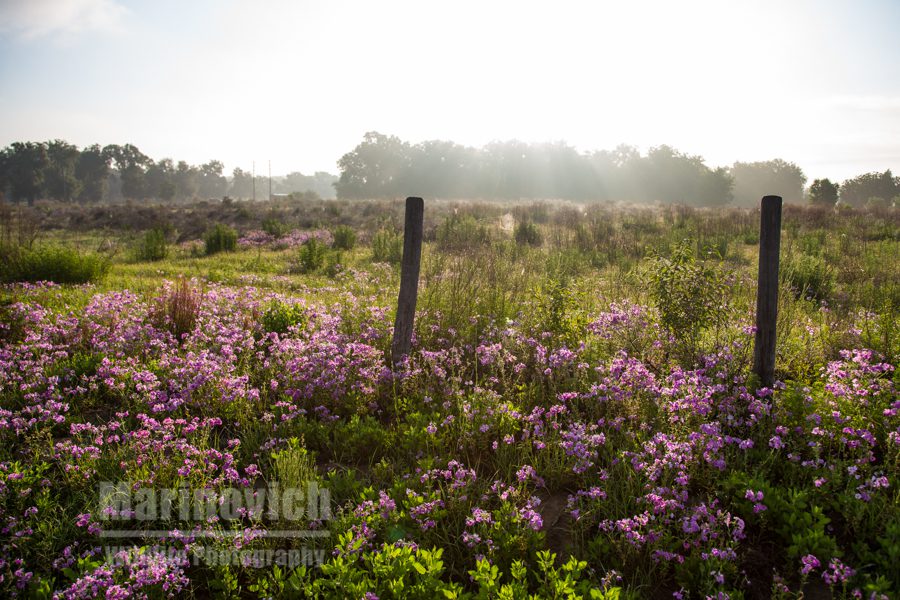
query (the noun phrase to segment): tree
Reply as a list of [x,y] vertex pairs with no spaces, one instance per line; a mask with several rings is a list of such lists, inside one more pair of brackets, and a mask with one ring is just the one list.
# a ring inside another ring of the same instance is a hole
[[362,142],[352,151],[344,155],[338,162],[341,173],[339,181],[335,185],[338,198],[387,198],[401,196],[408,191],[407,179],[408,178],[410,145],[394,136],[388,136],[375,132],[367,132]]
[[444,198],[458,198],[471,195],[474,190],[472,168],[474,161],[472,160],[473,150],[448,141],[433,140],[420,143],[410,148],[410,161],[408,181],[411,190],[415,190],[415,194]]
[[318,171],[313,176],[313,186],[312,191],[316,192],[321,199],[334,199],[336,196],[335,185],[339,178],[330,172]]
[[199,172],[197,168],[188,164],[184,161],[178,161],[175,173],[175,183],[176,195],[179,199],[184,200],[192,199],[197,195],[199,188]]
[[802,170],[796,164],[787,162],[781,159],[749,163],[735,162],[731,170],[731,174],[734,180],[734,197],[737,205],[754,207],[758,205],[762,197],[768,195],[780,195],[786,203],[802,203],[804,186],[806,182],[806,177]]
[[146,166],[152,161],[131,143],[123,146],[111,145],[104,147],[103,152],[113,161],[121,179],[123,197],[132,199],[145,199],[148,195],[144,180]]
[[304,175],[300,172],[295,171],[288,174],[277,184],[276,189],[281,193],[289,194],[295,192],[304,192],[313,190],[315,186],[315,182],[313,177]]
[[232,174],[232,178],[228,194],[236,198],[250,198],[252,191],[252,174],[239,168],[235,168]]
[[75,165],[75,173],[80,185],[78,196],[79,202],[93,202],[102,200],[107,190],[107,183],[110,170],[110,156],[104,152],[98,144],[94,144],[83,149],[80,153]]
[[69,202],[80,193],[81,183],[76,174],[76,168],[80,154],[77,147],[62,140],[54,140],[46,144],[47,162],[44,172],[44,183],[43,188],[46,196],[58,200]]
[[148,196],[157,198],[166,202],[171,201],[174,197],[176,192],[175,179],[175,167],[172,159],[165,158],[155,163],[151,162],[147,169],[145,176],[145,182]]
[[810,203],[817,206],[833,207],[838,201],[840,186],[831,182],[828,178],[824,179],[818,179],[814,180],[809,189],[808,198]]
[[534,197],[533,164],[535,158],[529,145],[517,139],[504,142],[493,142],[484,147],[479,154],[479,163],[477,172],[478,188],[487,198],[517,199]]
[[871,172],[843,182],[840,187],[840,201],[852,206],[861,207],[865,205],[870,198],[879,198],[886,202],[890,202],[900,191],[900,179],[894,177],[889,169],[883,173]]
[[200,166],[199,171],[199,193],[202,197],[209,198],[219,198],[225,195],[228,188],[228,184],[226,179],[223,175],[224,166],[219,160],[212,160]]
[[9,183],[7,160],[7,154],[5,149],[0,152],[0,205],[6,196]]
[[646,157],[638,161],[636,172],[639,189],[642,189],[641,199],[651,202],[673,203],[700,206],[713,206],[726,204],[731,201],[732,178],[725,169],[710,170],[704,163],[702,157],[686,155],[666,145],[649,149]]
[[46,145],[42,143],[28,142],[14,142],[3,151],[4,155],[5,175],[11,196],[16,201],[26,200],[30,206],[40,196],[44,180],[44,175],[48,162]]

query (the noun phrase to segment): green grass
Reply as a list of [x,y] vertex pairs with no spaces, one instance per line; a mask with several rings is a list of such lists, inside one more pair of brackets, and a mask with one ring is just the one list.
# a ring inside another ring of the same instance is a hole
[[[460,213],[442,217],[451,205],[429,204],[426,221],[432,221],[435,229],[426,230],[419,294],[420,331],[440,312],[442,326],[452,326],[473,335],[490,320],[533,318],[545,283],[561,276],[579,293],[579,310],[594,314],[620,298],[651,305],[645,273],[650,255],[669,257],[676,245],[687,243],[698,257],[727,276],[726,297],[728,319],[750,322],[755,308],[757,245],[744,243],[758,229],[758,215],[750,211],[719,211],[670,208],[658,209],[613,209],[603,206],[521,206],[511,210],[537,227],[545,242],[541,248],[514,243],[513,232],[500,228],[498,215],[509,209],[452,205]],[[875,349],[889,357],[897,356],[896,324],[900,284],[900,216],[839,215],[786,207],[782,235],[782,270],[787,280],[781,295],[782,316],[778,350],[781,363],[803,371],[805,349],[785,334],[812,323],[821,326],[856,319],[859,313],[872,312],[884,323],[872,337]],[[306,273],[296,272],[297,250],[244,249],[207,256],[183,244],[170,246],[166,259],[150,262],[135,262],[126,250],[141,234],[105,231],[75,234],[57,230],[43,233],[42,241],[87,252],[110,246],[110,271],[94,290],[128,289],[151,295],[164,281],[184,277],[233,286],[247,285],[286,292],[321,303],[341,302],[347,291],[381,306],[394,307],[399,279],[399,265],[374,264],[396,260],[397,238],[375,222],[372,229],[359,231],[359,244],[340,253],[341,274],[325,268]],[[479,233],[478,242],[447,246],[447,234],[461,222]],[[826,284],[804,298],[796,284],[815,281],[825,272]],[[700,349],[711,347],[711,332],[697,342]]]

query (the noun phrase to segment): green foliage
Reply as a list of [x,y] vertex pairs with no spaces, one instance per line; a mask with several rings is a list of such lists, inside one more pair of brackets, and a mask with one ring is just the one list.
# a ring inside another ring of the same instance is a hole
[[475,335],[484,322],[478,316],[490,318],[500,323],[515,317],[534,297],[534,290],[538,288],[546,271],[539,252],[510,243],[497,243],[486,247],[476,247],[466,254],[455,253],[427,252],[423,258],[423,279],[427,283],[419,294],[423,312],[441,313],[440,326]]
[[671,258],[655,257],[649,262],[650,295],[659,312],[662,325],[677,339],[685,344],[690,352],[696,352],[701,334],[707,328],[720,325],[725,315],[726,308],[723,304],[726,289],[721,275],[713,266],[697,261],[689,243],[685,242],[673,247]]
[[827,179],[818,179],[814,180],[809,189],[808,199],[811,204],[830,208],[835,206],[838,200],[839,194],[839,186]]
[[372,242],[373,262],[383,262],[391,264],[398,264],[402,261],[403,241],[403,237],[399,233],[386,229],[381,229],[374,236]]
[[444,566],[441,549],[429,550],[385,544],[375,551],[367,552],[360,556],[352,553],[352,534],[348,532],[339,535],[338,547],[344,549],[339,555],[321,566],[318,573],[302,571],[304,578],[301,597],[314,598],[364,598],[368,592],[382,599],[392,599],[407,598],[417,600],[431,600],[437,598],[462,598],[462,590],[459,584],[443,582]]
[[537,569],[530,579],[529,571],[524,562],[520,560],[513,561],[509,571],[510,581],[503,582],[504,577],[497,565],[493,565],[486,559],[479,559],[474,570],[468,572],[476,587],[475,593],[468,597],[478,600],[498,599],[511,600],[520,598],[549,599],[565,598],[570,599],[619,600],[621,591],[617,588],[600,589],[592,586],[589,580],[581,578],[589,563],[571,557],[559,567],[555,567],[556,555],[548,550],[536,552]]
[[274,301],[266,309],[261,318],[261,325],[266,332],[283,334],[293,327],[304,328],[308,322],[308,316],[305,307],[300,304],[294,304]]
[[325,264],[326,256],[328,252],[326,245],[316,238],[311,237],[299,248],[297,263],[297,271],[301,273],[314,273],[320,271]]
[[343,262],[343,256],[342,252],[334,252],[328,254],[326,258],[326,262],[324,267],[324,271],[327,276],[334,278],[336,277],[345,270],[345,266]]
[[333,239],[332,248],[340,250],[351,250],[355,247],[357,240],[357,236],[355,231],[352,227],[345,225],[340,225],[333,230]]
[[861,207],[869,200],[874,197],[887,201],[895,197],[900,189],[900,178],[894,177],[889,169],[882,173],[874,172],[863,174],[843,182],[840,187],[840,202],[856,207]]
[[827,532],[826,527],[832,522],[824,513],[822,508],[809,502],[806,491],[789,490],[784,501],[777,492],[769,501],[775,511],[785,511],[777,513],[781,520],[778,531],[786,543],[786,551],[789,558],[796,560],[807,554],[812,554],[826,559],[837,554],[837,543]]
[[[665,145],[650,149],[644,157],[633,147],[621,146],[613,151],[582,153],[565,143],[529,144],[518,141],[494,142],[482,148],[464,147],[449,141],[429,141],[413,145],[396,137],[367,131],[362,142],[339,159],[340,179],[334,186],[340,199],[397,198],[414,189],[421,195],[443,198],[478,198],[504,200],[527,198],[544,199],[645,201],[713,206],[722,205],[731,200],[732,176],[725,168],[710,169],[699,156],[690,156]],[[789,168],[799,171],[794,165],[777,160],[780,173],[794,174]],[[546,208],[538,206],[535,211],[548,212]]]
[[0,282],[24,282],[51,281],[61,284],[81,284],[100,281],[108,272],[110,267],[109,259],[96,254],[82,253],[75,249],[56,245],[46,245],[32,248],[14,247],[7,246],[0,248]]
[[[763,478],[750,476],[742,471],[731,475],[724,483],[724,487],[730,490],[733,495],[735,508],[749,521],[764,521],[780,538],[780,546],[789,560],[796,561],[808,554],[813,554],[824,563],[831,558],[839,555],[837,541],[829,534],[831,520],[825,515],[825,511],[811,499],[809,491],[772,485]],[[745,495],[748,488],[763,493],[763,501],[767,508],[765,512],[757,513],[753,510],[754,501],[747,499]]]
[[822,229],[802,234],[798,239],[798,244],[801,251],[806,254],[813,256],[822,256],[827,246],[826,241],[826,232]]
[[215,227],[207,232],[204,239],[205,245],[205,255],[211,255],[220,252],[232,252],[236,250],[238,237],[236,231],[232,228],[219,222]]
[[543,243],[543,237],[539,229],[533,222],[527,221],[521,221],[516,226],[514,232],[514,238],[517,244],[535,247],[540,247]]
[[271,480],[277,482],[284,489],[292,488],[299,489],[304,489],[308,483],[317,480],[316,466],[312,456],[303,445],[302,441],[295,437],[287,440],[286,447],[271,453]]
[[731,169],[731,174],[734,180],[734,195],[735,203],[742,206],[758,206],[762,197],[766,195],[775,194],[782,196],[786,203],[801,203],[806,177],[798,166],[780,159],[749,163],[736,162]]
[[829,298],[834,288],[834,273],[823,258],[803,253],[789,253],[784,260],[781,272],[781,279],[791,286],[796,296],[821,301]]
[[563,599],[619,600],[621,589],[594,587],[585,576],[588,564],[572,557],[557,568],[555,554],[545,550],[537,553],[535,568],[531,571],[524,560],[516,560],[511,563],[508,573],[485,559],[480,559],[468,574],[474,591],[466,591],[457,583],[448,581],[441,548],[427,550],[403,545],[383,545],[377,550],[358,555],[352,553],[352,534],[344,533],[339,535],[339,555],[323,564],[317,574],[302,567],[287,579],[280,571],[274,579],[287,581],[285,585],[275,581],[265,584],[269,593],[276,591],[289,597],[308,598],[363,598],[369,592],[382,599],[406,598],[428,600],[435,598],[481,600],[514,600],[525,597],[537,600]]
[[574,347],[582,335],[587,322],[585,315],[578,310],[579,298],[567,277],[549,279],[544,286],[537,303],[537,315],[541,330],[550,333],[563,344]]
[[289,226],[282,220],[274,217],[270,217],[263,220],[261,226],[262,230],[276,238],[282,238],[289,230]]
[[136,260],[141,261],[157,261],[165,259],[168,254],[168,247],[165,230],[162,228],[154,228],[144,233],[137,245],[134,252]]
[[471,215],[461,215],[456,212],[447,217],[437,230],[436,235],[437,248],[442,251],[453,252],[465,252],[475,246],[489,244],[491,240],[491,235],[486,225],[480,223]]

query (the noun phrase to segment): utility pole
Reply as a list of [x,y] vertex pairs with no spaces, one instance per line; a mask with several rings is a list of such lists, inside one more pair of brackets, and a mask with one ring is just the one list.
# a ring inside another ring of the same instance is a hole
[[269,201],[271,202],[273,198],[272,195],[272,189],[271,166],[271,160],[269,160],[268,163],[268,191]]
[[252,166],[252,198],[254,202],[256,201],[255,180],[255,161],[253,161]]

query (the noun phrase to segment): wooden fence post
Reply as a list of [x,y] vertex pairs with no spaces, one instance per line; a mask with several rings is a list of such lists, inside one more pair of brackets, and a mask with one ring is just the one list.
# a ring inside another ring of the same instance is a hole
[[413,329],[420,268],[423,233],[424,201],[419,197],[408,197],[406,201],[401,276],[397,310],[391,349],[392,364],[396,365],[402,358],[410,352]]
[[782,198],[778,196],[766,196],[762,198],[761,207],[756,325],[753,372],[759,377],[762,386],[771,388],[774,382],[776,342],[776,328],[778,295]]

